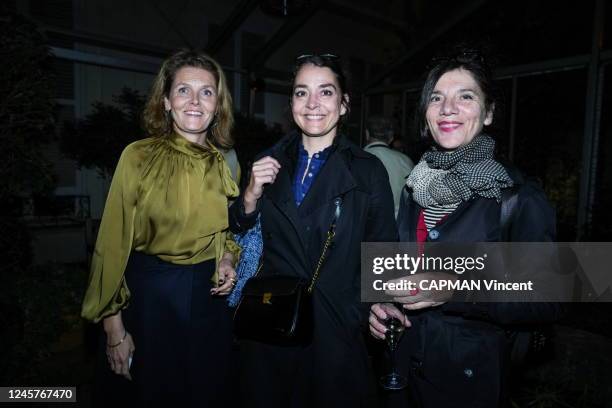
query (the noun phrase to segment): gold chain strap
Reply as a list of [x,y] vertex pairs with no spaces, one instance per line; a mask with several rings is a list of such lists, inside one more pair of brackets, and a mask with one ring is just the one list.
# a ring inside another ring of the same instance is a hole
[[[307,289],[307,293],[310,295],[312,292],[317,279],[326,256],[327,251],[332,241],[335,236],[335,230],[336,222],[340,214],[340,210],[341,198],[336,198],[336,213],[333,221],[331,226],[327,233],[327,237],[323,247],[323,249],[312,278],[310,283]],[[257,271],[254,276],[257,276],[262,268],[263,264],[263,254],[262,256]]]
[[311,281],[307,289],[307,293],[310,294],[312,293],[313,289],[320,272],[321,267],[323,263],[329,246],[335,235],[335,230],[331,228],[328,232],[327,237],[321,255],[319,259]]
[[336,207],[334,217],[327,234],[327,237],[323,247],[321,255],[318,261],[317,265],[310,283],[307,289],[307,293],[310,295],[312,292],[317,279],[318,279],[319,274],[327,253],[327,251],[332,242],[335,235],[336,222],[338,221],[341,211],[342,197],[337,197],[335,200],[335,205]]

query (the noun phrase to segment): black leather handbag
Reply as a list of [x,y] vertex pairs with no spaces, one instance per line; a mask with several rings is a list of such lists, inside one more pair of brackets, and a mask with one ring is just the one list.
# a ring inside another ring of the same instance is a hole
[[313,329],[313,310],[311,294],[330,246],[334,238],[336,225],[340,212],[342,199],[339,197],[335,199],[336,210],[332,221],[317,265],[310,282],[299,277],[282,275],[260,276],[254,276],[247,281],[242,292],[242,298],[236,309],[234,316],[234,332],[239,339],[247,339],[275,345],[304,345],[311,342]]
[[312,329],[312,303],[307,288],[308,282],[296,277],[284,276],[270,276],[268,277],[252,277],[245,285],[243,289],[243,297],[236,310],[234,318],[234,331],[239,339],[248,339],[273,344],[307,344],[311,341]]

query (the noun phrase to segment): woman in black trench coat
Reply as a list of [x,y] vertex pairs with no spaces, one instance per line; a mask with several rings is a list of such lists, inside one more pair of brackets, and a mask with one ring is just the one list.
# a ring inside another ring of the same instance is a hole
[[261,276],[278,273],[311,279],[335,211],[335,200],[342,197],[341,211],[337,224],[334,242],[322,268],[313,292],[314,330],[312,342],[305,346],[277,346],[251,341],[241,341],[241,394],[246,407],[358,407],[364,405],[367,392],[368,364],[363,335],[364,312],[360,299],[360,245],[362,241],[395,241],[397,237],[392,196],[386,171],[380,161],[350,142],[338,132],[338,126],[348,113],[349,103],[345,77],[335,56],[326,54],[299,57],[296,63],[291,101],[292,116],[299,130],[286,136],[272,148],[258,157],[253,166],[249,185],[230,209],[230,227],[233,232],[242,232],[253,226],[260,213],[264,247]]

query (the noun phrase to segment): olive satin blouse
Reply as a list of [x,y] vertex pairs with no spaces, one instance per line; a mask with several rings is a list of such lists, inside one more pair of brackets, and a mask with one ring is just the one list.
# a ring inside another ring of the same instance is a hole
[[[218,262],[225,252],[232,252],[236,261],[240,250],[228,231],[227,207],[229,198],[238,197],[238,188],[221,153],[211,145],[204,147],[191,142],[179,135],[175,134],[167,138],[149,138],[135,142],[126,147],[119,160],[108,195],[93,256],[89,283],[82,306],[82,317],[95,322],[114,314],[127,305],[130,294],[125,282],[124,274],[131,250],[156,256],[165,261],[177,264],[188,265],[214,259]],[[217,280],[216,272],[213,281]]]

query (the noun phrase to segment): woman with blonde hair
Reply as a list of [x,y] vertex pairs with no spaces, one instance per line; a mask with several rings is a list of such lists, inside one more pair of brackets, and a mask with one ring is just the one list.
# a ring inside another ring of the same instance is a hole
[[106,334],[104,348],[108,366],[101,370],[95,402],[106,405],[111,400],[143,406],[159,405],[216,406],[220,403],[227,380],[231,347],[231,313],[222,297],[230,292],[235,280],[234,264],[240,249],[228,235],[227,200],[238,195],[238,189],[220,151],[232,147],[231,130],[233,123],[231,98],[222,69],[211,57],[197,51],[182,50],[169,57],[163,64],[154,83],[144,114],[144,124],[151,137],[132,143],[123,151],[115,172],[107,200],[92,261],[90,280],[82,307],[82,317],[95,322],[102,322]]

